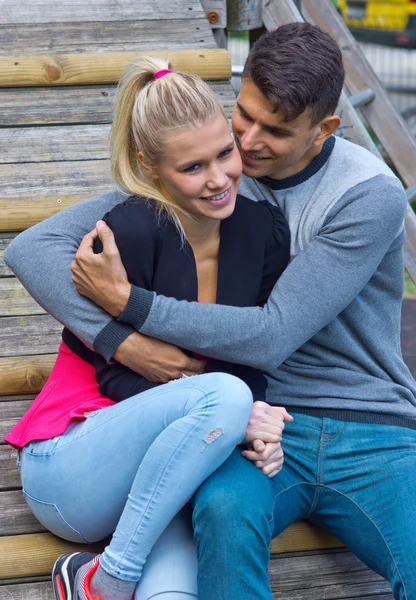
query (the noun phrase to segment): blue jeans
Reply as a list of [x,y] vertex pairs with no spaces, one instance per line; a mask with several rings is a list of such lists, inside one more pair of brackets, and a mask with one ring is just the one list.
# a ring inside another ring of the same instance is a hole
[[139,581],[146,558],[161,534],[203,481],[220,466],[243,439],[252,407],[252,394],[244,382],[228,374],[214,373],[179,380],[150,390],[92,414],[85,421],[73,423],[63,435],[49,440],[29,443],[21,453],[21,473],[23,488],[28,504],[41,523],[56,535],[72,541],[95,542],[115,532],[101,559],[101,565],[109,573],[124,580]]
[[218,598],[225,600],[271,600],[272,596],[267,575],[270,541],[295,520],[308,519],[338,536],[355,555],[390,582],[396,600],[416,600],[416,432],[403,427],[343,422],[327,418],[323,419],[294,413],[295,421],[286,425],[283,435],[285,461],[282,471],[270,480],[251,463],[244,459],[238,448],[223,465],[203,483],[193,498],[193,520],[199,567],[198,582],[199,600]]

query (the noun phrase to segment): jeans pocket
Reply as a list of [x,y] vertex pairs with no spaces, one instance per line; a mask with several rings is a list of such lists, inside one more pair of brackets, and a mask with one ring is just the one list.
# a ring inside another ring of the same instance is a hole
[[51,456],[55,453],[56,447],[62,436],[56,436],[49,439],[29,442],[22,450],[22,453],[34,456]]
[[88,543],[79,532],[70,525],[65,519],[56,504],[39,500],[35,498],[23,490],[26,501],[29,507],[36,518],[42,525],[52,533],[63,539],[73,542],[84,543]]

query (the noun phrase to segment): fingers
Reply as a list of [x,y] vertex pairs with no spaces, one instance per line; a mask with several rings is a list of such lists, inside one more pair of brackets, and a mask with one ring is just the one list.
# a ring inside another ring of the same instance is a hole
[[262,452],[257,452],[253,449],[249,449],[242,452],[243,456],[254,463],[255,466],[260,469],[263,473],[269,477],[274,477],[282,468],[284,461],[284,454],[280,443],[268,443]]
[[97,236],[97,233],[95,229],[85,235],[82,240],[76,254],[77,257],[85,253],[89,253],[93,252],[93,245],[95,240]]
[[253,450],[257,453],[265,453],[266,455],[265,451],[267,447],[265,443],[261,440],[260,439],[256,439],[255,441],[254,439],[252,446],[253,446]]
[[207,360],[195,359],[188,357],[184,354],[186,361],[181,371],[183,373],[187,375],[187,376],[191,376],[196,374],[200,374],[204,373],[207,366]]
[[102,243],[103,247],[103,252],[107,254],[114,253],[119,255],[119,252],[115,240],[114,235],[112,231],[105,222],[101,220],[97,222],[96,227],[96,231]]
[[286,409],[283,407],[270,407],[280,412],[282,414],[284,422],[292,422],[294,419],[294,417],[288,413]]

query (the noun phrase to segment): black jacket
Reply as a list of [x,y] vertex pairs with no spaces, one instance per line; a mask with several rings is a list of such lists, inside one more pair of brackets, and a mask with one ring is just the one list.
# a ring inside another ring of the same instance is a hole
[[[255,202],[238,195],[235,210],[231,216],[221,222],[217,291],[216,303],[235,306],[248,306],[263,305],[280,275],[288,264],[290,252],[290,237],[288,225],[280,209],[265,202]],[[132,197],[117,206],[103,217],[112,230],[130,282],[135,285],[179,300],[196,301],[198,290],[196,266],[192,249],[187,242],[182,240],[175,226],[165,213],[159,211],[154,201]],[[64,330],[63,339],[71,349],[96,367],[96,377],[101,393],[116,401],[120,401],[159,384],[151,382],[117,362],[108,363],[98,354],[91,351],[68,330]],[[245,381],[251,389],[255,400],[264,400],[267,382],[265,377],[259,370],[210,358],[208,370],[232,373]],[[94,250],[98,253],[102,251],[101,241],[97,239]]]

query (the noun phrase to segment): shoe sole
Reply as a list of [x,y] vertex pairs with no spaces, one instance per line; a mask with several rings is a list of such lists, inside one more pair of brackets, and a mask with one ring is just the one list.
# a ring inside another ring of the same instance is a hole
[[56,600],[76,600],[72,595],[68,574],[67,566],[71,558],[79,553],[71,553],[69,554],[65,554],[59,557],[55,562],[52,572],[52,584]]

